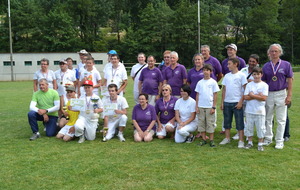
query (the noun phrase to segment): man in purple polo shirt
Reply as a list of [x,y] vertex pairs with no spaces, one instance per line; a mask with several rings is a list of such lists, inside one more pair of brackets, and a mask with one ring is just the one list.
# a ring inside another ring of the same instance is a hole
[[163,73],[164,80],[164,84],[168,84],[171,86],[173,93],[172,95],[176,96],[178,99],[180,96],[180,90],[182,85],[185,84],[186,84],[187,78],[187,72],[185,67],[177,62],[179,58],[178,55],[178,53],[174,51],[173,50],[170,54],[170,61],[171,63],[169,67],[167,67]]
[[163,82],[163,78],[161,72],[158,68],[155,67],[155,63],[156,61],[154,57],[154,56],[149,55],[147,59],[148,67],[147,67],[141,71],[141,74],[139,78],[139,93],[142,94],[140,93],[148,94],[148,103],[154,106],[155,106],[155,101],[159,99],[161,92],[161,87]]
[[230,72],[230,71],[227,66],[228,64],[228,59],[231,58],[238,58],[240,62],[238,69],[239,71],[243,68],[246,67],[246,63],[244,59],[239,57],[235,54],[237,54],[237,46],[234,44],[230,44],[224,47],[228,50],[227,51],[228,58],[226,58],[226,59],[222,61],[222,71],[223,75],[224,75]]
[[204,62],[205,64],[209,64],[213,66],[212,78],[218,82],[219,81],[220,81],[223,76],[222,71],[222,67],[218,59],[210,55],[210,47],[207,45],[202,45],[201,48],[201,54],[202,54],[204,58]]
[[280,59],[280,56],[284,53],[280,44],[272,44],[267,51],[270,61],[266,63],[263,67],[263,73],[262,80],[266,82],[269,86],[269,95],[266,101],[266,130],[264,142],[264,145],[268,145],[272,143],[273,135],[272,129],[273,125],[273,114],[276,109],[276,119],[278,124],[275,138],[276,144],[275,149],[283,149],[284,145],[284,141],[283,136],[285,128],[287,113],[287,104],[290,104],[292,96],[292,88],[293,74],[291,64],[288,62]]

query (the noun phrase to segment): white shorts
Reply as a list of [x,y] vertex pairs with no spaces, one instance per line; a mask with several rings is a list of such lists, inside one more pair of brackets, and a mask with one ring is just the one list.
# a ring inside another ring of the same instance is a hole
[[250,137],[252,137],[254,134],[254,126],[256,126],[257,136],[259,138],[264,138],[266,130],[265,123],[265,116],[263,115],[258,115],[247,113],[246,114],[246,125],[244,130],[245,136]]
[[74,133],[69,133],[69,129],[74,126],[66,125],[59,131],[60,134],[70,136],[70,137],[74,137]]
[[162,125],[162,130],[161,131],[157,131],[158,127],[156,129],[156,136],[166,136],[167,132],[166,131],[166,126],[171,126],[169,127],[175,128],[176,124],[175,122],[175,126],[172,124],[168,122],[169,123],[163,124]]

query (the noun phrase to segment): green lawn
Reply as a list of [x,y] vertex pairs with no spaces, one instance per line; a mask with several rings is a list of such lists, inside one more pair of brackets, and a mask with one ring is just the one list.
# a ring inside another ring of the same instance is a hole
[[[116,189],[300,189],[300,121],[299,117],[300,91],[299,86],[300,73],[295,73],[293,96],[293,104],[289,111],[291,123],[291,140],[286,143],[283,150],[275,150],[273,144],[265,148],[264,152],[257,151],[257,138],[255,138],[255,148],[248,150],[237,148],[237,140],[228,145],[212,148],[208,146],[200,147],[196,146],[197,141],[191,144],[176,144],[169,139],[161,140],[155,139],[149,143],[137,143],[133,142],[131,119],[129,120],[125,134],[126,142],[122,144],[117,138],[105,143],[99,141],[102,134],[97,134],[97,139],[80,144],[75,141],[66,143],[54,138],[45,137],[45,133],[39,128],[43,137],[35,141],[29,141],[31,132],[27,119],[27,114],[32,93],[32,82],[0,82],[0,97],[1,101],[0,112],[0,154],[0,169],[0,189]],[[225,137],[219,133],[222,120],[222,113],[218,108],[218,124],[215,141],[218,143]],[[126,94],[130,106],[129,115],[130,119],[133,105],[131,78]]]

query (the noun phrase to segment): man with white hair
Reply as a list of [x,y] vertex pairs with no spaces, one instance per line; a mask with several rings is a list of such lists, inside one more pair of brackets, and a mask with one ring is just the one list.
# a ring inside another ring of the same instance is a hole
[[221,64],[220,63],[218,59],[210,55],[210,46],[206,45],[202,45],[201,48],[201,54],[203,55],[205,64],[209,64],[213,66],[212,78],[218,82],[223,77]]
[[267,52],[270,61],[266,63],[263,67],[263,73],[262,80],[266,82],[269,86],[269,95],[266,101],[266,130],[264,142],[264,145],[268,146],[272,143],[273,135],[272,129],[273,125],[273,115],[275,111],[276,113],[277,127],[275,139],[276,143],[275,149],[283,149],[284,145],[284,140],[283,138],[285,127],[287,115],[287,105],[291,103],[292,93],[292,89],[293,73],[291,65],[288,61],[281,60],[280,57],[284,53],[280,44],[271,44]]
[[28,118],[29,124],[33,133],[33,134],[30,138],[31,141],[35,140],[41,136],[39,132],[38,124],[37,121],[42,121],[46,128],[46,136],[55,136],[57,132],[57,127],[56,123],[58,118],[58,112],[60,104],[60,100],[57,91],[49,88],[47,80],[43,78],[39,80],[39,90],[33,94],[32,99],[30,105],[30,110],[28,113]]
[[81,68],[84,67],[84,57],[88,55],[88,52],[84,49],[80,50],[79,52],[77,52],[79,55],[81,61],[78,63],[77,68],[79,72]]
[[187,78],[187,72],[185,66],[178,63],[179,57],[178,58],[178,53],[174,51],[173,50],[170,54],[170,66],[165,69],[163,73],[164,80],[164,84],[168,84],[171,86],[172,90],[173,93],[171,94],[179,98],[180,96],[180,90],[182,85],[185,84],[186,84]]
[[228,60],[231,58],[235,58],[239,59],[240,63],[238,68],[239,72],[242,68],[246,67],[246,63],[244,59],[240,57],[237,56],[237,47],[236,45],[232,43],[233,44],[226,45],[225,47],[227,50],[228,59],[227,57],[226,59],[222,61],[222,71],[223,75],[224,75],[230,72],[229,68],[227,67],[228,65]]

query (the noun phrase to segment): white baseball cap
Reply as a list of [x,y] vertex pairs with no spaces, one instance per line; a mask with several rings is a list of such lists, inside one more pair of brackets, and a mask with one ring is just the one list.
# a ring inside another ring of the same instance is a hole
[[76,53],[83,54],[88,54],[88,52],[84,49],[83,49],[78,52]]
[[237,46],[236,45],[232,43],[232,44],[227,45],[225,46],[226,50],[227,48],[231,48],[237,51]]

